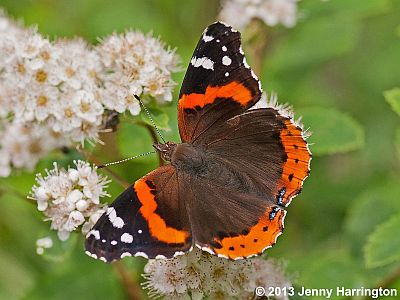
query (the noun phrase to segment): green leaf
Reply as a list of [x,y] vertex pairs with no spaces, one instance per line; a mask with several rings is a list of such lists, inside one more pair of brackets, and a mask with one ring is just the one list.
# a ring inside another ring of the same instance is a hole
[[398,233],[400,226],[400,213],[377,227],[375,231],[369,236],[367,243],[365,247],[365,259],[367,267],[372,268],[386,265],[397,262],[400,262],[400,236]]
[[[124,122],[120,126],[118,133],[117,140],[122,157],[129,157],[147,152],[153,150],[152,146],[153,142],[148,130],[144,127],[140,125]],[[139,160],[142,158],[138,158]]]
[[[279,42],[278,49],[269,60],[266,70],[271,71],[278,71],[286,72],[290,69],[303,69],[308,70],[313,66],[325,61],[342,55],[351,51],[355,47],[360,28],[360,24],[347,16],[337,15],[332,15],[326,16],[313,18],[297,25],[286,37]],[[316,46],[316,41],[320,42]]]
[[386,100],[389,104],[394,112],[396,112],[400,117],[400,88],[393,88],[395,89],[385,91],[384,94]]
[[[351,287],[365,284],[365,275],[361,267],[353,258],[350,254],[347,249],[343,249],[337,250],[331,249],[320,255],[320,256],[310,260],[305,270],[301,270],[301,274],[298,280],[300,285],[309,288],[332,288],[335,292],[337,286]],[[335,295],[332,299],[346,299],[346,297],[338,296]],[[327,299],[324,297],[314,297],[311,299]]]
[[[156,126],[160,129],[166,130],[170,130],[169,123],[169,118],[167,114],[163,111],[159,109],[155,108],[148,108],[148,110],[152,117]],[[153,126],[153,124],[147,114],[143,109],[140,114],[141,118],[142,121],[149,125]]]
[[82,244],[80,247],[76,247],[75,250],[69,258],[61,263],[55,263],[44,272],[40,276],[31,290],[20,299],[36,300],[43,299],[65,300],[72,299],[83,299],[94,300],[107,298],[108,299],[124,299],[123,291],[111,264],[105,264],[100,261],[96,261],[84,254]]
[[0,248],[0,266],[1,264],[0,273],[0,299],[20,299],[33,284],[34,278],[34,273],[30,270],[31,266],[26,264],[22,261],[15,257],[15,253],[8,253]]
[[397,180],[386,182],[386,183],[380,186],[367,189],[364,193],[352,200],[351,204],[348,210],[348,214],[345,221],[345,229],[349,239],[355,251],[361,254],[361,250],[365,243],[367,238],[375,229],[381,223],[390,218],[393,214],[400,213],[400,186]]
[[302,117],[305,128],[310,128],[312,135],[309,140],[309,144],[315,144],[311,146],[311,150],[314,155],[322,155],[338,153],[342,153],[362,148],[364,145],[364,131],[360,124],[354,119],[348,115],[332,108],[313,107],[315,108],[310,108],[300,109],[298,112]]
[[304,1],[299,4],[301,9],[312,13],[313,15],[309,16],[307,21],[311,21],[312,17],[319,16],[324,16],[328,17],[332,15],[340,15],[347,16],[352,15],[353,18],[361,18],[368,17],[386,12],[391,9],[391,5],[390,1],[386,0],[364,0],[362,5],[358,5],[360,4],[359,0],[338,0],[336,1],[325,1],[322,6],[319,1]]
[[79,235],[81,235],[80,228],[75,232],[71,233],[70,238],[65,241],[61,241],[59,240],[55,231],[45,232],[44,231],[40,238],[48,235],[52,239],[53,243],[52,248],[44,249],[44,253],[40,256],[44,259],[51,262],[62,262],[68,259],[71,254],[76,247],[77,243],[82,240],[79,239]]
[[396,147],[398,154],[400,160],[400,129],[399,127],[396,131],[395,136],[395,142],[394,140],[395,146]]

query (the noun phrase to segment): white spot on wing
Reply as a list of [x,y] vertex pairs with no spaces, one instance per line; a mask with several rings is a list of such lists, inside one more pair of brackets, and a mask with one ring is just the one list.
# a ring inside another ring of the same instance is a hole
[[113,207],[109,207],[107,210],[107,214],[110,221],[114,227],[118,228],[122,228],[125,224],[122,218],[118,217],[114,208]]
[[89,251],[85,251],[86,254],[91,257],[95,259],[97,259],[97,255],[95,254],[90,253]]
[[117,243],[117,241],[113,240],[111,241],[111,245],[116,245]]
[[158,255],[154,258],[157,259],[168,259],[163,255]]
[[[240,260],[245,258],[246,257],[244,257],[238,257],[234,258],[234,260]],[[251,256],[252,255],[248,256],[246,258],[251,257]],[[223,257],[225,256],[220,256]],[[226,256],[226,258],[227,258],[227,257]]]
[[174,253],[173,257],[175,257],[180,256],[185,254],[186,253],[182,251],[178,251]]
[[200,66],[206,69],[214,70],[214,62],[210,59],[206,57],[199,58],[193,57],[191,60],[191,64],[195,67],[200,67]]
[[203,247],[200,245],[196,244],[196,248],[197,247],[203,251],[207,252],[211,254],[215,254],[215,252],[211,249],[207,247]]
[[106,243],[106,240],[104,239],[101,240],[103,241],[101,242]]
[[141,228],[140,230],[139,228],[138,233],[141,234],[142,232]]
[[209,36],[205,33],[207,32],[204,32],[203,37],[202,37],[204,42],[209,42],[213,40],[215,38],[211,36]]
[[221,40],[217,39],[216,42],[219,43],[220,41]]
[[121,257],[121,259],[125,257],[129,257],[133,255],[132,254],[128,252],[123,252],[125,253],[122,253],[120,257]]
[[104,257],[100,257],[99,259],[104,262],[108,262],[107,261]]
[[224,56],[222,59],[222,63],[227,66],[231,64],[232,60],[227,56]]
[[227,78],[229,76],[229,72],[226,72],[225,75]]
[[88,238],[89,237],[92,235],[94,236],[96,240],[99,240],[100,238],[100,232],[97,230],[93,230],[89,231],[89,232],[86,237]]
[[251,74],[254,79],[258,80],[258,78],[254,72],[255,71],[251,70]]
[[227,47],[225,46],[223,46],[222,49],[222,51],[226,52],[227,51]]
[[246,58],[244,56],[243,61],[243,63],[245,67],[246,68],[250,69],[250,67],[247,62]]
[[132,243],[133,241],[133,237],[132,235],[128,233],[125,233],[121,235],[121,241],[125,243]]
[[148,255],[143,252],[138,252],[133,256],[138,257],[143,257],[147,259],[148,259]]

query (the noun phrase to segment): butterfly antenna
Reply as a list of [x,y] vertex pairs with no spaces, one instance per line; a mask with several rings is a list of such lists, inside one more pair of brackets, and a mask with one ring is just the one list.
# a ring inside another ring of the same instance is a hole
[[151,151],[146,153],[145,153],[131,157],[116,161],[107,163],[100,165],[97,166],[98,169],[100,169],[108,166],[117,164],[121,163],[137,158],[151,154],[153,154],[157,152],[155,151]]
[[139,97],[140,96],[135,95],[134,96],[140,103],[143,107],[146,113],[157,133],[160,137],[162,140],[165,145],[166,143],[166,142],[161,134],[152,117],[149,111],[145,105],[144,104]]

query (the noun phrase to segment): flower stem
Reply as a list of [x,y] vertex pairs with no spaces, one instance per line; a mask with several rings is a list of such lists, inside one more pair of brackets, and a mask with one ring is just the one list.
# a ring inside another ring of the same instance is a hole
[[127,271],[125,267],[121,261],[118,261],[112,264],[117,273],[118,276],[121,281],[122,284],[127,295],[130,300],[138,300],[143,298],[142,296],[141,289],[138,283],[133,279],[131,274]]
[[262,71],[262,66],[268,42],[268,30],[266,26],[259,20],[254,19],[250,24],[246,30],[246,37],[245,41],[248,46],[248,50],[250,53],[252,60],[252,67],[257,76],[260,76]]
[[378,287],[386,288],[392,284],[398,279],[400,278],[400,268],[397,268],[397,269],[382,281],[379,283]]

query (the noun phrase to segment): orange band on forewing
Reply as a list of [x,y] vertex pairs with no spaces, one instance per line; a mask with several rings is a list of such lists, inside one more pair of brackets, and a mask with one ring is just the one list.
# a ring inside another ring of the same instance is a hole
[[280,138],[284,148],[284,150],[287,155],[287,159],[283,166],[282,176],[277,185],[278,191],[285,187],[285,193],[282,200],[282,205],[287,205],[290,201],[291,198],[300,192],[303,182],[309,173],[309,163],[311,159],[311,154],[308,149],[306,142],[302,135],[302,130],[294,124],[288,118],[285,123],[286,128],[281,131]]
[[205,94],[194,93],[190,94],[183,94],[179,101],[179,108],[185,109],[186,108],[195,108],[196,106],[203,107],[214,102],[216,98],[231,98],[243,106],[246,106],[253,98],[249,89],[241,83],[236,82],[232,82],[228,84],[223,86],[217,86],[213,87],[209,86],[206,89]]
[[215,242],[221,244],[222,248],[214,248],[215,253],[220,254],[232,259],[239,258],[244,258],[250,256],[259,254],[266,248],[273,245],[276,241],[277,237],[283,230],[283,222],[286,211],[282,209],[278,210],[274,218],[270,221],[270,214],[274,208],[269,207],[262,216],[257,224],[250,228],[249,232],[247,234],[243,234],[233,237],[229,237],[218,240],[216,238]]
[[139,210],[143,217],[147,222],[151,235],[160,241],[168,243],[175,243],[177,244],[185,242],[189,235],[188,231],[178,230],[168,226],[162,218],[157,214],[155,212],[158,206],[152,193],[152,189],[147,185],[145,179],[142,178],[136,181],[134,185],[135,190],[138,198],[142,206]]

